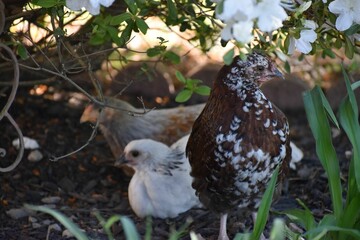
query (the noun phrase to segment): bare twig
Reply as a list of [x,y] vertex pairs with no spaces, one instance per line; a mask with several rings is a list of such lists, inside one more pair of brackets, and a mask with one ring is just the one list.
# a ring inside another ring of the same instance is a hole
[[[0,167],[0,172],[7,172],[11,171],[17,167],[17,166],[21,161],[23,156],[24,150],[24,144],[23,135],[20,129],[17,124],[8,112],[9,109],[14,100],[17,90],[19,82],[19,66],[16,57],[10,48],[5,45],[2,43],[0,43],[0,48],[3,48],[9,55],[13,63],[14,67],[13,86],[7,102],[3,108],[0,113],[0,122],[5,116],[13,126],[18,134],[20,146],[19,144],[19,152],[15,161],[9,166],[4,168]],[[0,157],[5,157],[6,155],[6,150],[2,148],[0,148],[0,153],[1,151]],[[4,15],[4,9],[0,7],[0,15]],[[0,0],[0,5],[2,5],[2,1]]]

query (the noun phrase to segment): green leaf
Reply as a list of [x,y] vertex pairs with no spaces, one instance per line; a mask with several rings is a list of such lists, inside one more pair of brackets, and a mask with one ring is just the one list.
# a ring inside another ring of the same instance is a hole
[[191,98],[193,92],[188,89],[184,89],[178,93],[175,99],[175,101],[181,103],[181,102],[185,102],[190,99],[190,96]]
[[360,231],[356,229],[340,228],[342,227],[335,226],[331,226],[325,225],[327,226],[320,226],[310,231],[303,234],[303,236],[307,236],[311,234],[318,235],[315,237],[310,239],[315,240],[320,239],[326,234],[329,232],[342,232],[354,237],[356,239],[360,239]]
[[256,220],[254,225],[254,229],[251,235],[251,239],[254,240],[258,240],[263,232],[266,224],[269,213],[270,207],[272,202],[273,196],[275,189],[278,175],[279,171],[279,167],[277,167],[273,174],[264,194],[261,201],[257,214]]
[[251,233],[237,233],[235,236],[234,240],[250,240],[251,238]]
[[360,25],[359,24],[355,24],[353,25],[348,29],[345,31],[343,32],[348,36],[350,36],[357,33],[360,29]]
[[359,86],[360,88],[360,80],[358,81],[354,83],[353,83],[351,87],[352,87],[352,90],[356,90]]
[[[339,107],[339,117],[340,123],[347,135],[353,147],[353,151],[354,169],[360,169],[360,127],[358,119],[359,116],[358,107],[354,93],[351,86],[350,81],[343,67],[343,73],[345,80],[348,95],[343,99]],[[356,184],[359,192],[360,190],[360,171],[355,171]]]
[[335,124],[338,129],[339,127],[340,129],[339,124],[331,107],[329,102],[327,101],[326,97],[322,91],[319,92],[320,94],[323,106],[325,109],[327,113],[330,118],[331,121]]
[[147,56],[150,57],[154,57],[163,53],[166,48],[167,47],[159,46],[155,46],[155,47],[147,49]]
[[118,29],[112,26],[107,26],[106,29],[110,36],[112,41],[117,44],[117,46],[121,47],[122,46],[123,46],[125,42],[124,41],[124,40],[119,37],[118,34]]
[[179,58],[181,57],[174,52],[172,51],[167,51],[166,53],[165,51],[164,58],[168,60],[169,60],[174,64],[179,64],[181,59]]
[[93,45],[100,45],[104,43],[105,42],[104,35],[96,34],[94,35],[92,35],[89,41],[90,44]]
[[28,56],[27,51],[24,45],[20,43],[20,44],[17,45],[17,53],[23,61],[24,60],[28,58]]
[[149,27],[146,22],[142,19],[137,17],[135,20],[136,25],[140,30],[143,34],[147,34],[146,33]]
[[323,52],[323,53],[333,59],[337,58],[336,57],[335,53],[330,49],[326,48],[328,49],[324,49]]
[[112,17],[110,21],[110,25],[115,26],[116,26],[127,20],[132,18],[133,16],[133,15],[127,12],[124,13],[119,15],[117,15]]
[[[299,224],[304,227],[306,231],[308,231],[315,228],[317,226],[316,223],[314,216],[313,217],[312,213],[301,200],[297,199],[298,203],[304,208],[302,209],[295,209],[285,210],[284,213],[293,221]],[[309,235],[310,239],[314,236]]]
[[354,54],[354,46],[352,42],[349,38],[350,37],[345,36],[345,53],[346,57],[349,57],[347,58],[352,59]]
[[177,71],[176,70],[175,74],[178,80],[183,83],[186,84],[187,80],[186,79],[181,72]]
[[290,74],[291,72],[291,67],[288,61],[285,61],[285,63],[284,67],[286,72]]
[[353,228],[356,223],[356,222],[360,220],[360,210],[359,206],[360,200],[360,195],[358,192],[357,196],[353,197],[350,202],[346,207],[343,213],[342,220],[340,223],[340,227]]
[[339,162],[338,161],[335,149],[332,143],[331,131],[324,106],[324,100],[322,96],[323,94],[319,86],[316,86],[310,91],[305,92],[303,99],[307,116],[311,130],[315,138],[316,144],[316,151],[319,158],[327,174],[329,181],[331,197],[335,215],[337,220],[341,219],[342,211],[342,190],[340,178]]
[[133,20],[130,19],[126,21],[128,25],[126,27],[123,32],[122,32],[120,37],[124,43],[124,44],[130,39],[131,35],[133,29],[135,24]]
[[128,7],[130,12],[135,15],[137,13],[137,9],[138,9],[135,1],[133,0],[124,0]]
[[25,204],[25,207],[31,210],[35,211],[39,211],[50,215],[56,219],[67,229],[79,240],[88,240],[88,238],[78,226],[67,217],[61,213],[55,210],[51,209],[47,207],[41,206],[37,206]]
[[41,7],[47,8],[51,8],[52,7],[57,6],[57,5],[59,1],[57,0],[35,0],[33,1],[32,2],[32,3]]
[[270,240],[285,240],[286,238],[286,230],[285,225],[286,227],[284,220],[279,218],[276,218],[273,222],[273,226],[270,233]]
[[175,4],[173,1],[174,0],[167,0],[168,15],[168,19],[169,19],[171,23],[173,23],[177,20],[178,16],[178,12]]
[[226,65],[230,65],[232,63],[234,56],[234,52],[235,54],[234,48],[233,48],[227,52],[223,57],[224,64]]
[[211,90],[211,88],[205,85],[201,85],[203,86],[199,86],[194,89],[194,92],[200,95],[208,96],[210,94]]
[[104,227],[104,228],[109,229],[110,229],[112,225],[116,222],[120,221],[122,225],[126,238],[124,239],[133,240],[140,240],[140,237],[132,220],[129,218],[125,216],[117,215],[112,215],[107,221]]

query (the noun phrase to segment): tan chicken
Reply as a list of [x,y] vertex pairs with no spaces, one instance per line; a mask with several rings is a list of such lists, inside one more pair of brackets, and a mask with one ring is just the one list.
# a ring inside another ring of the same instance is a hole
[[109,145],[113,154],[116,159],[121,156],[126,145],[133,140],[148,138],[161,142],[169,146],[170,145],[182,137],[190,133],[194,121],[204,107],[204,104],[200,104],[191,106],[180,106],[175,108],[163,109],[154,109],[145,114],[132,114],[135,113],[143,113],[144,109],[138,109],[123,100],[108,97],[104,99],[110,104],[125,110],[118,110],[106,107],[100,116],[99,111],[101,110],[95,104],[91,104],[86,107],[81,117],[80,122],[90,122],[95,123],[98,117],[100,117],[99,123],[100,129]]

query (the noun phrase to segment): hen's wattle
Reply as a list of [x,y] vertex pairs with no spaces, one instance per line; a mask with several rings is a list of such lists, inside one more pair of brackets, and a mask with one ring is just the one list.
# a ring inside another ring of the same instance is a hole
[[291,149],[289,145],[289,126],[286,118],[283,113],[266,98],[259,88],[260,84],[281,74],[270,59],[258,53],[253,53],[247,56],[247,60],[243,61],[239,57],[235,57],[231,65],[222,67],[214,83],[211,93],[204,109],[195,122],[187,145],[186,152],[192,169],[191,174],[194,180],[192,185],[203,204],[211,210],[222,214],[219,239],[228,239],[226,231],[226,218],[229,211],[236,207],[254,209],[257,205],[274,171],[278,165],[282,166],[282,173],[287,165],[291,155]]
[[179,140],[170,147],[160,142],[149,139],[144,139],[131,141],[125,148],[124,153],[125,159],[118,159],[116,165],[126,164],[136,171],[130,182],[128,190],[129,200],[131,206],[136,215],[140,217],[151,216],[159,218],[173,218],[193,207],[201,205],[195,194],[195,190],[191,187],[192,179],[190,175],[190,166],[188,161],[185,156],[185,148],[189,136],[187,135]]

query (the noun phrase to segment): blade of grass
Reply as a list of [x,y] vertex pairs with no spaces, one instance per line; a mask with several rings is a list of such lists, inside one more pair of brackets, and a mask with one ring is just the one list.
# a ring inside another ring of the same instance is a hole
[[152,230],[152,218],[153,217],[149,216],[146,219],[146,230],[144,238],[144,240],[151,240]]
[[[360,125],[358,119],[359,116],[358,107],[354,93],[351,87],[350,81],[343,67],[343,73],[345,80],[348,95],[344,98],[340,105],[339,110],[339,117],[340,123],[349,138],[350,142],[352,143],[353,149],[353,156],[352,160],[354,160],[354,169],[360,169]],[[358,190],[356,191],[360,191],[360,171],[355,171],[354,173]]]
[[273,222],[273,226],[270,233],[270,240],[284,240],[286,236],[285,223],[283,219],[276,218]]
[[86,235],[76,224],[63,214],[53,209],[51,209],[47,207],[41,206],[37,206],[25,204],[25,207],[31,210],[46,213],[50,215],[56,219],[67,229],[79,240],[88,240],[88,238]]
[[140,237],[132,220],[129,218],[125,216],[117,215],[112,215],[107,221],[103,227],[107,229],[110,229],[112,225],[116,222],[120,221],[122,225],[125,235],[127,240],[140,240]]
[[352,89],[353,90],[358,89],[356,88],[360,87],[360,80],[357,81],[351,85]]
[[321,89],[317,86],[310,91],[308,91],[303,95],[304,100],[305,108],[310,127],[314,136],[316,143],[316,151],[319,158],[328,176],[331,196],[335,215],[337,220],[341,218],[343,206],[342,205],[342,190],[340,178],[340,174],[339,165],[337,157],[336,152],[332,143],[330,126],[328,121],[323,102],[327,102],[327,100],[321,97]]
[[303,234],[303,236],[306,236],[310,234],[317,234],[317,236],[311,240],[317,239],[321,239],[326,233],[333,232],[342,232],[354,237],[356,239],[360,239],[360,231],[355,229],[341,228],[342,227],[332,226],[327,225],[325,226],[320,226],[310,231]]
[[262,234],[266,224],[272,200],[275,189],[276,184],[279,171],[279,167],[277,167],[272,176],[272,177],[262,198],[261,203],[258,210],[256,219],[253,232],[252,233],[250,239],[255,240],[260,239],[261,234]]
[[[297,199],[298,203],[304,208],[302,209],[294,209],[286,210],[282,213],[284,213],[293,221],[299,224],[304,227],[306,231],[309,231],[317,227],[317,224],[313,215],[309,208],[299,199]],[[309,238],[310,239],[314,238],[314,236],[310,235]]]

